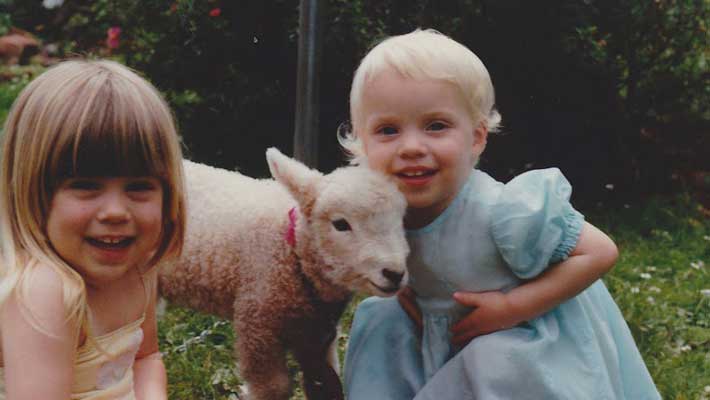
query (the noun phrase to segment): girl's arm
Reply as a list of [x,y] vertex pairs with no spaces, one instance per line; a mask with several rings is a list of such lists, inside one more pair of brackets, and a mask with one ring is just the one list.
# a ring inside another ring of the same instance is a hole
[[519,286],[506,293],[498,292],[484,292],[480,293],[458,292],[454,294],[454,299],[464,306],[473,307],[473,311],[452,327],[453,342],[459,344],[465,343],[477,336],[512,327],[524,321],[530,320],[548,311],[584,290],[610,270],[616,261],[618,254],[617,248],[610,238],[591,224],[585,222],[576,246],[566,260],[550,267],[538,277]]
[[[7,400],[29,399],[69,399],[73,380],[73,365],[77,343],[76,337],[77,331],[76,325],[67,321],[63,295],[63,286],[60,277],[51,267],[38,266],[31,278],[31,285],[22,304],[17,301],[17,290],[10,295],[0,310],[0,323],[2,338],[3,365]],[[30,311],[34,317],[31,323],[29,319]]]
[[150,272],[145,277],[146,281],[153,281],[145,283],[151,288],[150,299],[147,306],[146,315],[145,319],[142,325],[144,335],[144,339],[136,356],[133,368],[134,378],[134,388],[137,400],[158,400],[167,399],[167,379],[165,367],[158,346],[156,310],[157,300],[157,267]]

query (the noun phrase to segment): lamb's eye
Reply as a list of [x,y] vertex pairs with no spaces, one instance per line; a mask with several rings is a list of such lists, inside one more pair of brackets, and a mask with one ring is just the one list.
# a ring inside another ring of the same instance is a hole
[[341,218],[333,221],[332,222],[333,227],[338,231],[348,231],[352,230],[350,225],[345,219]]

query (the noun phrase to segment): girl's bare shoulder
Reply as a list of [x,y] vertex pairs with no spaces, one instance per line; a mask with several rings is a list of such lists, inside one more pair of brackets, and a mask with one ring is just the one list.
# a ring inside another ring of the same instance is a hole
[[15,288],[13,292],[8,298],[3,308],[16,308],[21,312],[29,311],[37,320],[42,321],[65,320],[65,312],[64,295],[65,283],[59,271],[51,266],[44,264],[36,264],[18,284]]
[[3,344],[12,345],[12,347],[49,342],[70,342],[76,329],[72,325],[68,318],[64,296],[64,282],[59,272],[50,266],[44,265],[36,265],[13,290],[0,309],[0,330]]

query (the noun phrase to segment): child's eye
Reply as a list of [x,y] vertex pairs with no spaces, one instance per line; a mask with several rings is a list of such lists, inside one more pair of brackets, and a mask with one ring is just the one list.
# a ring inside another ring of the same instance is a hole
[[432,122],[427,128],[428,130],[433,131],[440,131],[446,129],[447,125],[442,122]]
[[126,190],[133,192],[143,192],[152,191],[156,189],[158,184],[152,180],[138,180],[130,182],[126,185]]
[[398,131],[395,127],[389,126],[385,126],[379,129],[378,129],[377,133],[388,136],[390,135],[394,135],[398,133]]

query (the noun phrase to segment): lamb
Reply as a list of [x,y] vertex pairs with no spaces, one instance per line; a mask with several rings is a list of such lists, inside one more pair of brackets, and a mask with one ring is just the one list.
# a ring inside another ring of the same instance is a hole
[[302,384],[308,399],[343,399],[335,341],[338,320],[355,290],[385,297],[392,295],[407,282],[406,260],[409,250],[405,239],[402,221],[406,206],[405,200],[394,184],[384,176],[365,167],[342,167],[325,176],[271,148],[266,154],[273,180],[251,178],[234,172],[185,161],[189,210],[185,248],[177,264],[163,268],[159,280],[161,295],[170,301],[232,320],[236,335],[235,350],[238,354],[240,371],[247,384],[249,398],[255,400],[287,399],[290,391],[285,352],[292,351],[303,372]]

